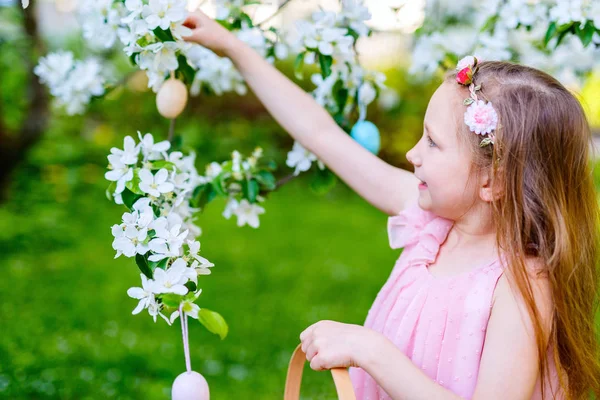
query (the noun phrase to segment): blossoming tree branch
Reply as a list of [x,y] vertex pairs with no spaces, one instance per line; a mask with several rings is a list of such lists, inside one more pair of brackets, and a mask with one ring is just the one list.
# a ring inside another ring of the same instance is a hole
[[[146,311],[156,322],[159,318],[170,324],[180,318],[184,337],[187,370],[191,371],[187,341],[187,317],[199,320],[209,331],[225,337],[229,328],[220,314],[197,306],[203,279],[210,275],[213,264],[200,253],[199,230],[194,217],[217,197],[227,198],[224,218],[236,217],[238,226],[258,228],[267,196],[288,179],[276,179],[278,170],[274,163],[264,159],[260,148],[245,156],[234,150],[230,160],[209,163],[202,175],[196,169],[194,152],[185,154],[172,142],[174,121],[184,111],[188,95],[220,95],[227,92],[246,93],[247,87],[232,62],[199,45],[182,40],[190,31],[182,24],[193,7],[184,0],[83,0],[77,11],[84,37],[92,47],[117,48],[138,68],[146,73],[149,87],[155,92],[158,111],[173,122],[163,141],[149,133],[126,136],[122,148],[112,148],[108,157],[108,199],[126,208],[120,221],[112,226],[114,256],[133,258],[140,271],[141,286],[129,288],[127,294],[138,301],[134,314]],[[474,53],[480,60],[513,59],[558,74],[566,79],[580,78],[591,71],[600,57],[600,3],[583,0],[525,0],[441,1],[427,1],[424,24],[416,33],[411,71],[417,75],[428,76],[439,73],[467,53]],[[270,62],[293,56],[297,79],[303,79],[304,64],[314,64],[319,71],[309,78],[315,86],[312,95],[354,139],[376,155],[381,143],[377,127],[367,120],[367,107],[386,89],[384,74],[362,68],[358,58],[357,43],[372,34],[368,22],[372,16],[362,0],[341,0],[338,11],[320,10],[296,24],[296,35],[292,40],[281,30],[253,19],[247,9],[263,2],[247,0],[214,0],[217,20]],[[116,78],[106,74],[102,59],[93,56],[77,61],[69,51],[60,51],[41,58],[35,72],[54,97],[56,105],[70,115],[84,113],[91,99],[102,97],[115,86]],[[315,156],[296,142],[287,156],[286,165],[293,169],[289,177],[313,169],[316,184],[326,189],[337,179]],[[389,12],[402,13],[402,6]],[[294,0],[284,0],[281,8]]]

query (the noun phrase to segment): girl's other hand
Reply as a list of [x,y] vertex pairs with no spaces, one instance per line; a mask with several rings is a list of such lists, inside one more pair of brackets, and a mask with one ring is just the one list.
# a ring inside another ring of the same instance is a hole
[[234,35],[214,20],[209,17],[201,11],[195,11],[187,17],[183,24],[186,27],[192,30],[190,36],[182,36],[185,41],[196,43],[201,45],[211,50],[220,56],[226,56],[228,50],[237,39]]

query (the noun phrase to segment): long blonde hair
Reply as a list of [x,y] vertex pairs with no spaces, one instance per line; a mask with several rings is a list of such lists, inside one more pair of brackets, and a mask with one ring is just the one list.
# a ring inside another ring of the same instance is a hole
[[[476,84],[482,84],[481,94],[492,103],[500,118],[494,146],[478,147],[481,137],[469,132],[465,124],[463,137],[472,144],[475,168],[492,170],[493,186],[499,186],[503,195],[492,204],[497,233],[497,245],[506,255],[512,283],[521,295],[532,319],[538,348],[539,370],[542,381],[542,392],[549,377],[548,345],[552,348],[561,390],[568,399],[586,398],[592,393],[600,399],[600,358],[595,319],[599,298],[600,212],[594,186],[590,158],[591,131],[582,107],[576,98],[554,78],[539,70],[505,62],[481,62],[474,78]],[[532,256],[541,261],[550,285],[554,310],[550,340],[546,340],[539,311],[535,304],[530,277],[531,270],[526,265],[526,257]]]

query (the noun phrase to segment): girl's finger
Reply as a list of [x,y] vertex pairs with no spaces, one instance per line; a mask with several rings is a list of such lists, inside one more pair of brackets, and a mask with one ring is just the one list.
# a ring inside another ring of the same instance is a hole
[[188,16],[183,23],[183,27],[184,26],[191,29],[195,29],[197,26],[197,20],[196,15],[192,14]]
[[305,353],[306,353],[306,357],[309,362],[318,354],[318,350],[314,344],[310,344],[312,345],[309,345]]

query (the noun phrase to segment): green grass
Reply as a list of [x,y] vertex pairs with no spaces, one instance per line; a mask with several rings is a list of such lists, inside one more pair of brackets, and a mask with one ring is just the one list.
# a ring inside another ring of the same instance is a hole
[[[147,314],[131,316],[136,301],[127,297],[126,289],[139,285],[139,274],[133,260],[122,258],[113,261],[110,226],[118,221],[123,210],[104,199],[102,171],[92,171],[87,184],[76,185],[72,191],[28,177],[26,186],[16,188],[13,200],[0,209],[0,244],[3,252],[0,313],[0,399],[169,399],[171,383],[185,367],[179,326],[168,327],[162,320],[155,324]],[[306,182],[291,182],[268,200],[260,229],[240,228],[220,216],[224,203],[211,204],[202,218],[202,254],[216,264],[212,275],[203,279],[200,305],[220,312],[229,322],[230,334],[223,342],[190,319],[190,332],[192,367],[208,379],[212,399],[282,399],[287,362],[302,330],[318,320],[328,319],[361,324],[377,292],[389,274],[398,253],[389,249],[385,230],[386,218],[341,184],[324,198],[308,192]],[[336,398],[330,375],[306,369],[302,392],[305,399]]]

